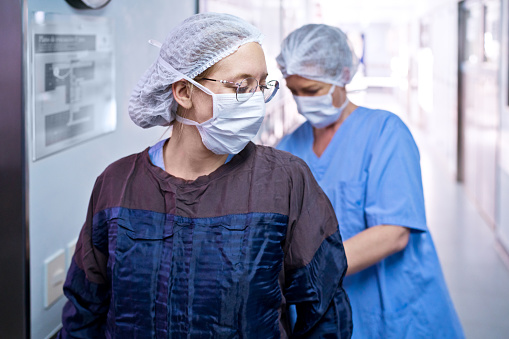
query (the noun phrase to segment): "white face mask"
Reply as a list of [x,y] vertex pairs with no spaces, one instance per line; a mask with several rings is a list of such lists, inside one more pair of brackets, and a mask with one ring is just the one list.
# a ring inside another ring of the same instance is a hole
[[296,101],[298,112],[304,116],[310,123],[314,127],[319,128],[323,128],[337,121],[348,104],[349,102],[347,97],[345,101],[339,108],[333,106],[332,92],[333,93],[335,88],[334,84],[329,91],[328,94],[320,96],[298,96],[294,95],[294,100]]
[[249,100],[242,102],[237,101],[235,93],[229,94],[215,94],[207,88],[187,77],[185,78],[206,93],[212,96],[213,100],[213,117],[205,122],[201,123],[184,118],[176,114],[176,120],[182,124],[196,126],[200,134],[202,141],[206,148],[216,154],[237,154],[255,137],[259,130],[265,115],[265,101],[262,92],[256,92]]

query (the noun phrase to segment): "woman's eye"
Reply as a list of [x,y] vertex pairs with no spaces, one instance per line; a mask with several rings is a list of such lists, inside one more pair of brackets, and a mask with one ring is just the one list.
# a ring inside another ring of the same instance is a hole
[[228,88],[229,93],[230,91],[234,93],[237,91],[238,87],[239,86],[236,86],[228,84],[226,87],[227,88]]
[[305,90],[304,93],[306,93],[308,95],[313,95],[317,94],[319,90],[318,89],[316,90]]
[[238,93],[247,93],[248,91],[248,87],[246,86],[242,87],[238,87]]

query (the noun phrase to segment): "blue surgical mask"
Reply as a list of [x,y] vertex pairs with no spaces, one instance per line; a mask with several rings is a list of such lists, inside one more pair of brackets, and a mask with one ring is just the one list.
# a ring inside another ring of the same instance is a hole
[[334,92],[335,86],[333,85],[329,91],[328,94],[320,96],[298,96],[294,95],[294,100],[296,101],[298,112],[308,120],[313,127],[318,128],[323,128],[330,125],[338,120],[344,110],[347,106],[349,102],[348,98],[346,98],[345,102],[338,108],[333,105],[332,93]]

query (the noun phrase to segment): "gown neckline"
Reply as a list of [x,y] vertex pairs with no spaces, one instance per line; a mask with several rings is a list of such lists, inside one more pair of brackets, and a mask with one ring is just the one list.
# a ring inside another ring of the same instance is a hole
[[148,152],[149,148],[148,148],[142,153],[143,160],[148,167],[150,172],[158,178],[162,182],[175,185],[181,187],[200,187],[226,175],[232,171],[242,163],[248,159],[255,150],[255,145],[250,141],[241,152],[231,158],[231,160],[225,163],[209,174],[200,176],[194,180],[188,180],[174,176],[152,163]]

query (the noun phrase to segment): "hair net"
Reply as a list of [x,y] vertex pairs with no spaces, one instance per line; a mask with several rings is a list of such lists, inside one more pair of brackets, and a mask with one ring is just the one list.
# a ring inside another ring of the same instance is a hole
[[298,75],[310,79],[332,84],[343,87],[351,81],[357,69],[358,61],[345,34],[338,28],[321,24],[309,24],[303,26],[289,34],[282,43],[280,53],[276,59],[283,75],[285,78],[291,75]]
[[161,47],[158,58],[140,79],[132,92],[128,108],[131,119],[139,126],[146,128],[158,125],[165,126],[174,120],[176,110],[178,105],[174,99],[171,87],[172,84],[186,77],[192,79],[222,59],[232,54],[241,46],[250,42],[256,42],[261,43],[262,35],[258,29],[245,21],[232,15],[216,13],[200,13],[188,18],[170,32]]

